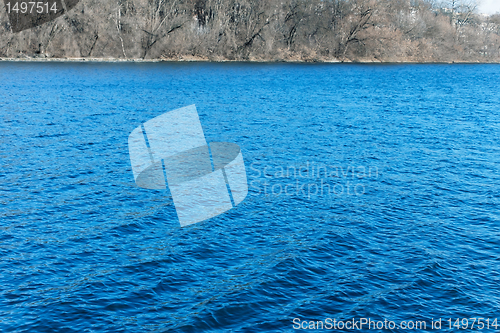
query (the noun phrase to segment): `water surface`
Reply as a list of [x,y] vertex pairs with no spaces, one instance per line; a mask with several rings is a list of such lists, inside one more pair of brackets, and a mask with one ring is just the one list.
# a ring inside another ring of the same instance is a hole
[[[429,320],[439,318],[500,317],[500,199],[500,65],[382,65],[204,64],[1,63],[0,69],[0,330],[23,332],[167,332],[198,332],[211,331],[272,332],[293,331],[292,319],[310,320],[368,318],[375,320]],[[241,146],[250,187],[246,200],[229,212],[193,226],[181,228],[169,193],[135,187],[126,144],[129,133],[142,123],[165,112],[191,104],[197,106],[207,141],[234,142]]]

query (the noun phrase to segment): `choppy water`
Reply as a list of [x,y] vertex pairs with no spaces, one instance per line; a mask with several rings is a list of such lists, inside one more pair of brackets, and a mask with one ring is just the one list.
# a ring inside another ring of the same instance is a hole
[[[425,320],[469,317],[500,318],[500,65],[398,65],[186,64],[104,64],[0,63],[0,330],[24,332],[164,332],[202,332],[206,331],[269,332],[293,331],[293,319],[310,320],[368,318],[375,320]],[[195,225],[181,229],[169,193],[135,188],[126,144],[129,133],[143,122],[170,110],[195,103],[208,141],[235,142],[242,148],[251,190],[245,201],[230,212]]]

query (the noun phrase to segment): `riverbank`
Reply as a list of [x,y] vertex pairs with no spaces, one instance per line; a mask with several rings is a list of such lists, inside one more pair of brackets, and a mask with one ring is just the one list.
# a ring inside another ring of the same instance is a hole
[[334,59],[239,59],[235,60],[225,59],[213,59],[196,57],[163,58],[159,59],[123,58],[99,58],[95,57],[55,58],[28,57],[24,58],[0,58],[0,62],[93,62],[116,63],[147,63],[170,62],[207,62],[222,63],[226,62],[231,63],[237,62],[258,63],[338,63],[383,64],[500,64],[500,61],[468,61],[460,60],[446,61],[424,60],[393,60],[387,61],[376,59],[360,58],[362,59],[346,59],[342,60]]
[[[433,1],[354,1],[326,2],[319,0],[300,2],[290,0],[278,1],[244,1],[235,5],[234,1],[223,0],[214,2],[193,0],[177,2],[124,1],[117,7],[116,2],[106,0],[92,3],[81,1],[70,11],[54,20],[14,34],[9,24],[0,26],[0,57],[8,61],[145,62],[177,61],[244,62],[271,63],[279,62],[304,63],[500,63],[500,15],[483,16],[475,13],[472,8],[436,7]],[[4,23],[9,20],[6,13],[0,11],[0,18]]]

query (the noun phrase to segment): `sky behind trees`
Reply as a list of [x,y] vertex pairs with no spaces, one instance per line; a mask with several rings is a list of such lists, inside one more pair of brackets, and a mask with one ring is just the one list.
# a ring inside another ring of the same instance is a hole
[[500,0],[481,0],[478,8],[480,13],[491,14],[489,15],[494,14],[498,12],[500,12]]

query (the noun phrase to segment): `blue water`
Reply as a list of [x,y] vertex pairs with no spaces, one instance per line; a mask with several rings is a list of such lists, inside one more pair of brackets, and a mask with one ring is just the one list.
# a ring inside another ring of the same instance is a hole
[[[443,332],[458,331],[444,326],[447,318],[500,318],[500,65],[336,65],[262,64],[165,64],[15,63],[0,63],[0,331],[33,332],[291,332],[294,318],[309,320],[368,318],[375,320],[426,320],[443,318]],[[208,141],[235,142],[242,148],[249,185],[249,195],[238,207],[202,223],[181,228],[169,192],[136,188],[128,156],[127,139],[131,131],[142,123],[165,112],[195,103]],[[397,328],[371,331],[403,332]]]

